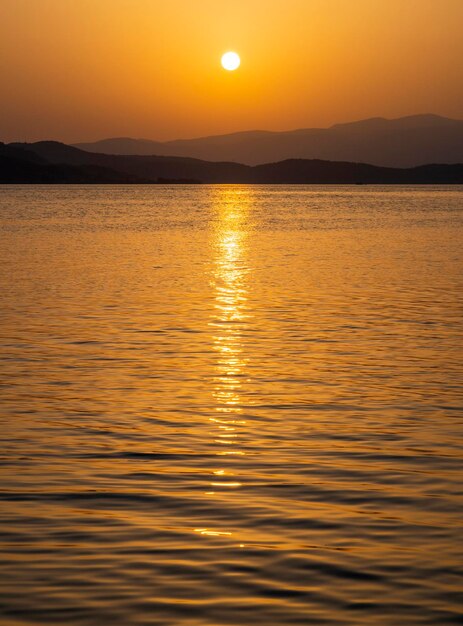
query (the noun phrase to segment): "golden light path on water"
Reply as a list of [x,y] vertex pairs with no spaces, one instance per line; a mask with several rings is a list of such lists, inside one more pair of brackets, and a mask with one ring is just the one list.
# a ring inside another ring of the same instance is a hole
[[[247,360],[242,338],[251,315],[248,309],[248,283],[250,270],[247,258],[247,224],[251,192],[243,189],[237,194],[236,189],[225,187],[217,190],[216,206],[217,216],[216,227],[214,231],[214,243],[215,255],[213,269],[212,284],[215,294],[213,317],[209,323],[212,329],[213,348],[216,355],[212,392],[214,403],[214,414],[209,418],[212,428],[211,436],[218,447],[216,454],[218,458],[245,456],[245,452],[241,447],[243,431],[246,427],[246,421],[243,417],[243,384],[250,382],[247,372]],[[218,467],[211,469],[212,477],[205,495],[214,497],[218,493],[231,492],[243,486],[239,476],[229,468],[219,463]],[[195,531],[205,535],[220,536],[233,534],[227,530],[214,530],[207,528],[200,528]]]

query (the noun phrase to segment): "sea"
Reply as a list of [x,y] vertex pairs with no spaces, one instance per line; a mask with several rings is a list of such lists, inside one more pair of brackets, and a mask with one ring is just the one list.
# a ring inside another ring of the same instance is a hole
[[0,624],[10,626],[288,626],[454,626],[463,623],[463,186],[172,186],[5,186],[0,187],[0,441]]

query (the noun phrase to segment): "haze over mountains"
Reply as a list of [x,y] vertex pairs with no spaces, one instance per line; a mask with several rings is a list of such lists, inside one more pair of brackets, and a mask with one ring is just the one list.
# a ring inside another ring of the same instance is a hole
[[280,162],[254,166],[230,162],[210,162],[191,158],[129,155],[113,155],[87,152],[58,142],[45,141],[31,144],[0,144],[0,183],[78,183],[82,184],[105,183],[194,183],[295,184],[350,184],[361,183],[384,184],[463,184],[463,164],[434,164],[413,168],[384,168],[360,163],[336,162],[319,160],[291,159]]
[[255,165],[292,159],[314,159],[363,163],[386,167],[412,167],[433,163],[463,163],[463,120],[455,120],[430,114],[412,116],[395,119],[374,118],[345,124],[337,124],[329,128],[304,129],[284,132],[252,131],[192,139],[159,142],[143,139],[121,138],[108,139],[91,143],[79,143],[74,146],[90,152],[125,155],[145,155],[188,157],[212,161],[229,161],[251,165]]

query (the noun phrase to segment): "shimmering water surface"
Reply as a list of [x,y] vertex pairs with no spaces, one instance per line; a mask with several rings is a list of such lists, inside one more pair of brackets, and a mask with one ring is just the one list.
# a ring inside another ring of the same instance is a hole
[[302,624],[349,626],[455,625],[463,623],[462,436],[463,188],[454,187],[255,187],[251,186],[5,187],[0,187],[2,313],[0,322],[1,380],[0,620],[5,625],[55,624],[104,626]]

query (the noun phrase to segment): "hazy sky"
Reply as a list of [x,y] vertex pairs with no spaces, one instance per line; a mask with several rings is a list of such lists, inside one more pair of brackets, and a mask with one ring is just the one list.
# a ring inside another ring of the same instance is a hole
[[[169,139],[251,129],[287,129],[318,126],[376,116],[394,117],[426,111],[463,119],[463,0],[72,0],[0,0],[0,141],[51,139],[75,141],[121,136]],[[220,67],[220,56],[230,48],[241,54],[242,64],[238,71],[230,74]]]

